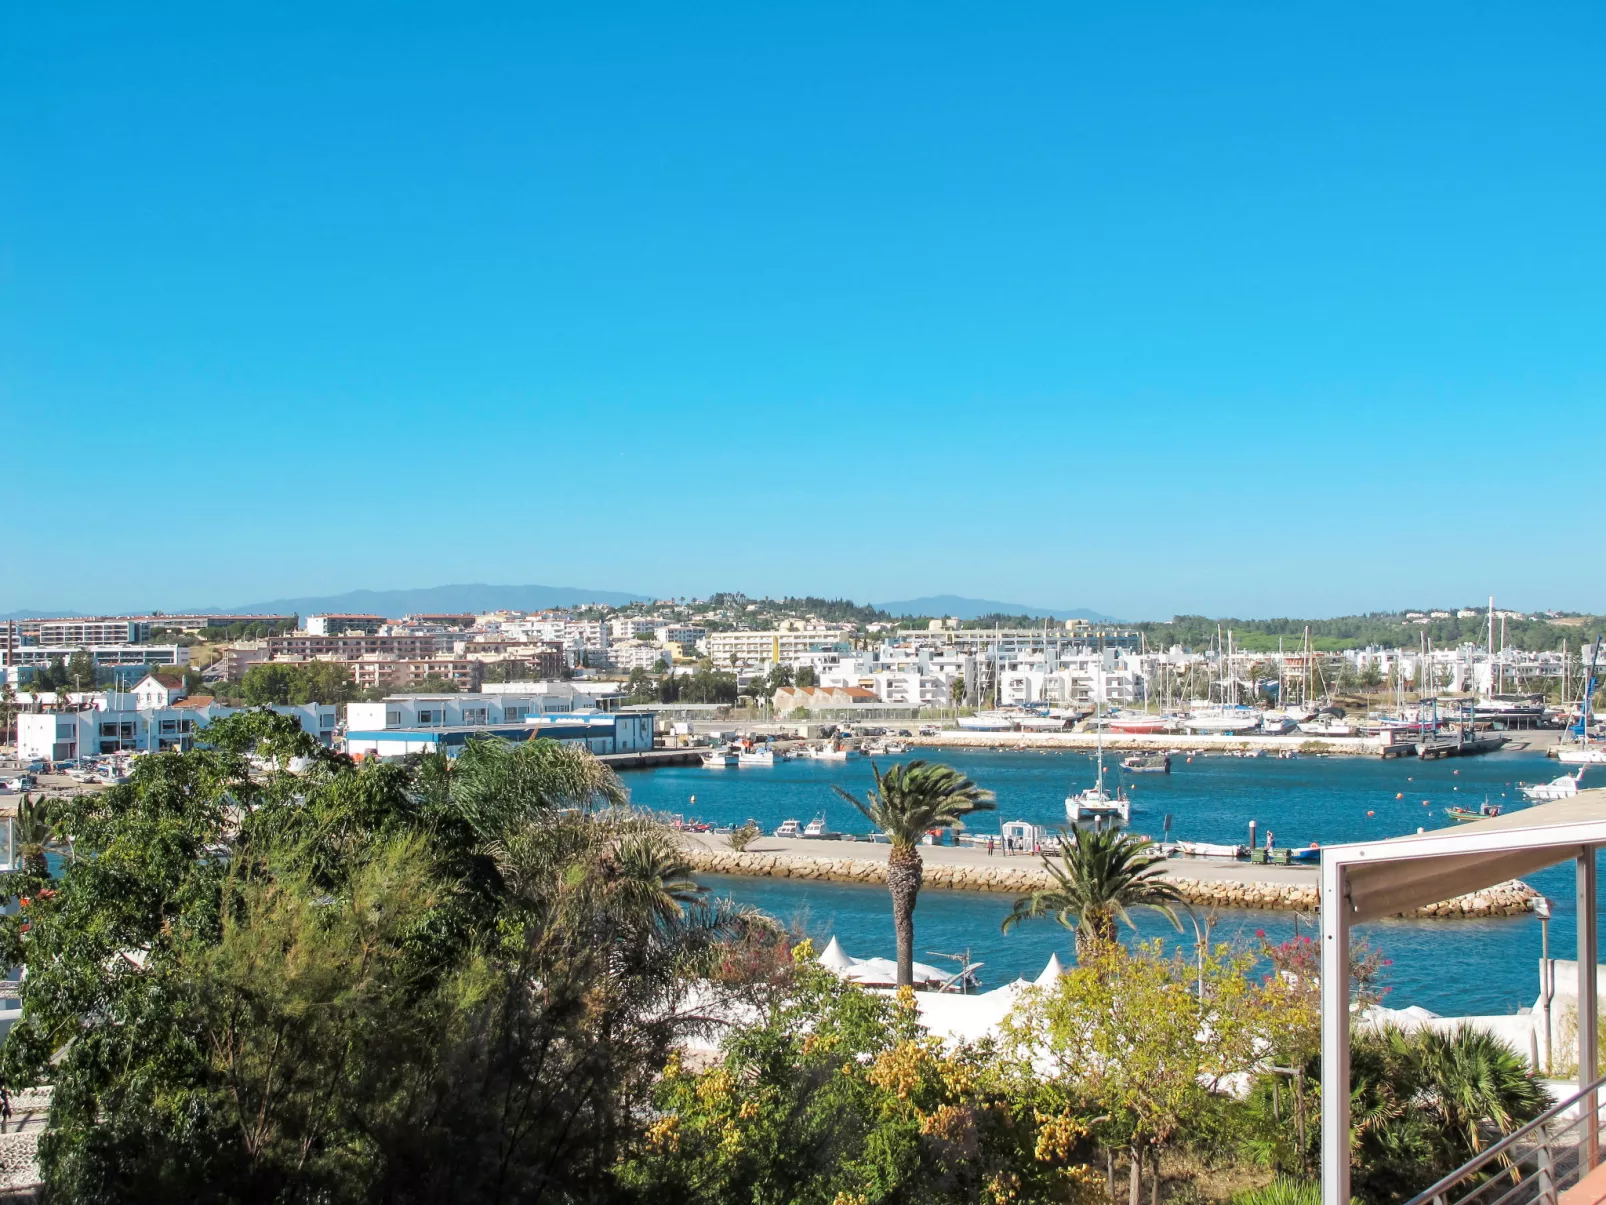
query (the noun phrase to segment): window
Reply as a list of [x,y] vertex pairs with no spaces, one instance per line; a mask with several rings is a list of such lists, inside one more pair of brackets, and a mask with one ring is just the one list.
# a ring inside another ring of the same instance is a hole
[[117,734],[117,725],[114,723],[104,723],[100,725],[100,735],[103,737],[115,737]]
[[418,711],[418,724],[429,726],[435,725],[441,722],[439,717],[441,713],[437,711],[429,709],[422,709]]
[[332,713],[325,713],[320,716],[320,727],[324,729],[332,729],[335,725],[335,715]]
[[181,733],[191,733],[193,726],[193,722],[188,719],[180,720],[179,729]]
[[400,710],[386,710],[385,725],[388,728],[399,728],[402,723],[402,718]]
[[162,720],[160,723],[160,732],[163,734],[172,734],[177,732],[177,720]]
[[484,725],[488,723],[488,708],[484,707],[464,708],[462,722],[466,725]]

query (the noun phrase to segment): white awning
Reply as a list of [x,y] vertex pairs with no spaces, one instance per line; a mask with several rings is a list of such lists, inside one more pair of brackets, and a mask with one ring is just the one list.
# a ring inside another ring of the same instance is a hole
[[1432,904],[1518,878],[1575,856],[1579,847],[1606,844],[1606,789],[1591,789],[1564,800],[1517,809],[1493,818],[1381,841],[1329,846],[1322,850],[1323,863],[1343,862],[1352,922],[1362,922]]

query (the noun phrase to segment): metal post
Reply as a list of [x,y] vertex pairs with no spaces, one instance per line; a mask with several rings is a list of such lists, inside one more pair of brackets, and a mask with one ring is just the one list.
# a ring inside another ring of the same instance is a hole
[[1321,1171],[1322,1205],[1350,1205],[1350,1083],[1349,946],[1350,916],[1344,865],[1324,858],[1322,867],[1321,932]]
[[[1577,997],[1578,1039],[1578,1072],[1580,1089],[1593,1082],[1598,1073],[1597,936],[1596,869],[1595,847],[1585,845],[1578,856],[1576,867],[1578,967]],[[1592,1091],[1580,1102],[1584,1120],[1580,1178],[1599,1163],[1599,1094]]]

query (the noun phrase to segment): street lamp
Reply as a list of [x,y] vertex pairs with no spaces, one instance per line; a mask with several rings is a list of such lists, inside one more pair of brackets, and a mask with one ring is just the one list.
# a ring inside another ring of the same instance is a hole
[[1534,901],[1534,910],[1540,919],[1541,933],[1540,985],[1544,1021],[1546,1074],[1550,1075],[1552,1068],[1552,1026],[1551,1005],[1555,990],[1555,966],[1548,953],[1548,926],[1551,916],[1551,905],[1547,897],[1541,896]]
[[1197,917],[1191,905],[1183,904],[1184,908],[1193,926],[1196,936],[1196,948],[1198,957],[1197,980],[1197,992],[1199,1001],[1202,1007],[1204,995],[1204,979],[1208,932],[1213,927],[1215,919],[1213,914],[1206,917],[1204,929],[1202,931]]

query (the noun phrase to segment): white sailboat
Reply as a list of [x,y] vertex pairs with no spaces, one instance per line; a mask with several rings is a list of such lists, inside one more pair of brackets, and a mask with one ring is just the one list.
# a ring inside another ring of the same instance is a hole
[[[1106,789],[1102,751],[1103,726],[1098,724],[1096,752],[1097,778],[1093,786],[1067,796],[1065,800],[1066,818],[1073,824],[1105,818],[1117,818],[1123,824],[1130,822],[1130,802],[1122,789],[1118,787],[1113,797]],[[1095,722],[1099,715],[1095,704]]]
[[1577,744],[1558,746],[1555,752],[1556,759],[1567,765],[1606,765],[1606,746],[1591,744],[1590,731],[1592,719],[1592,699],[1597,686],[1597,671],[1602,639],[1597,637],[1588,670],[1584,674],[1584,684],[1581,697],[1578,723],[1571,731],[1577,733]]

